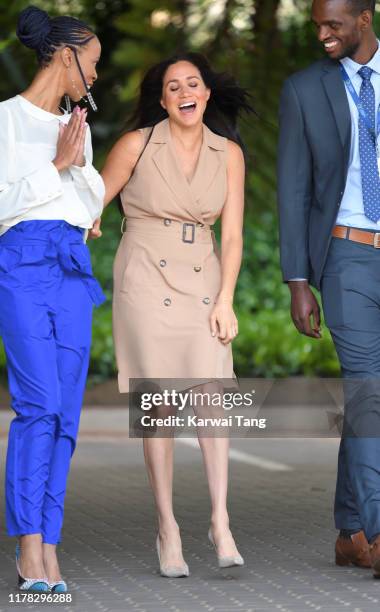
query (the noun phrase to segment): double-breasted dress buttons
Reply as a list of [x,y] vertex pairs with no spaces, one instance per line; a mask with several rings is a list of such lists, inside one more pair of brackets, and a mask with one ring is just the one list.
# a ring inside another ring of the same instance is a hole
[[210,302],[210,298],[208,297],[204,297],[206,298],[202,298],[204,299],[202,300],[204,304],[208,305]]
[[[165,298],[164,301],[164,305],[168,307],[171,305],[171,299],[169,298]],[[159,263],[160,267],[165,267],[167,263],[165,259],[161,259]],[[164,221],[165,225],[170,225],[171,222],[170,219],[165,219]]]
[[164,221],[164,225],[169,226],[171,224],[171,220],[167,218],[165,218]]
[[200,272],[201,270],[201,266],[194,266],[194,268],[193,268],[195,272]]

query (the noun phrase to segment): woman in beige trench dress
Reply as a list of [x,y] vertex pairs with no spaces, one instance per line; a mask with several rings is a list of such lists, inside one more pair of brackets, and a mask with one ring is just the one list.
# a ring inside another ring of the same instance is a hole
[[[244,198],[244,159],[236,129],[236,120],[241,110],[251,111],[246,92],[228,75],[214,73],[206,59],[198,54],[188,53],[168,59],[150,69],[143,80],[134,123],[137,128],[121,137],[109,154],[102,173],[106,189],[105,205],[120,192],[125,218],[124,231],[114,264],[114,333],[120,392],[129,391],[129,378],[210,379],[211,388],[216,379],[234,379],[231,342],[238,332],[238,323],[233,310],[233,296],[241,263]],[[172,501],[173,459],[173,437],[145,437],[144,454],[158,512],[159,530],[156,543],[162,576],[178,577],[190,575],[183,557],[179,528],[174,515]],[[212,508],[209,538],[214,544],[220,568],[244,564],[230,531],[227,507],[228,457],[228,437],[199,437],[209,485]],[[222,226],[221,252],[219,256],[211,227],[220,215]]]

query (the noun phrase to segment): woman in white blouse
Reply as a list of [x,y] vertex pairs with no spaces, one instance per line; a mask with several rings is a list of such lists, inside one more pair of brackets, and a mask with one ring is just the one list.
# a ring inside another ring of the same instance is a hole
[[8,535],[20,537],[16,557],[20,589],[31,591],[66,592],[67,586],[61,577],[56,554],[56,545],[60,540],[66,483],[71,457],[75,448],[82,400],[88,367],[93,306],[103,303],[104,296],[92,273],[89,252],[85,244],[86,234],[103,210],[104,185],[92,163],[91,137],[84,112],[76,106],[72,114],[60,108],[61,99],[78,101],[85,95],[96,109],[88,90],[97,77],[96,66],[101,50],[99,41],[89,26],[71,17],[50,18],[44,11],[30,6],[20,14],[17,33],[20,41],[37,51],[39,69],[31,85],[21,94],[0,103],[0,333],[6,350],[9,385],[15,417],[10,427],[6,470],[6,518]]

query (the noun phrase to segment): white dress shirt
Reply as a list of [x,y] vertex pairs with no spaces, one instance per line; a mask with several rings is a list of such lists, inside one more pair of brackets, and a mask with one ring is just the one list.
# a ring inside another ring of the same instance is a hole
[[67,124],[72,114],[56,115],[35,105],[22,96],[18,95],[0,103],[0,235],[5,233],[9,228],[21,221],[34,220],[63,220],[74,226],[90,229],[95,221],[102,213],[105,190],[103,181],[92,164],[93,157],[90,131],[88,126],[85,144],[85,163],[83,167],[74,166],[59,172],[51,161],[55,159],[60,122]]
[[[374,222],[364,215],[364,209],[361,178],[360,156],[359,149],[359,113],[356,105],[346,86],[346,91],[350,108],[351,118],[351,147],[347,180],[337,219],[337,224],[366,229],[379,230],[380,226],[380,222]],[[379,107],[380,103],[380,45],[374,56],[366,65],[373,70],[371,80],[375,93],[376,111]],[[356,91],[360,96],[360,90],[362,83],[362,79],[358,72],[363,66],[357,63],[350,58],[345,58],[340,61],[347,72]]]

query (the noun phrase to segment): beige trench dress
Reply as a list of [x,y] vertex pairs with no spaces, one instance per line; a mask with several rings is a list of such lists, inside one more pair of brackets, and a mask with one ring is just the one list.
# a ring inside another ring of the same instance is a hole
[[210,227],[220,215],[227,195],[227,139],[214,134],[203,124],[203,141],[197,166],[192,181],[188,182],[177,160],[167,118],[154,127],[142,130],[147,144],[130,180],[120,194],[126,219],[123,235],[114,262],[113,328],[120,392],[129,392],[129,378],[222,379],[234,379],[231,344],[224,346],[217,337],[211,335],[209,317],[221,285],[221,265],[214,234]]

